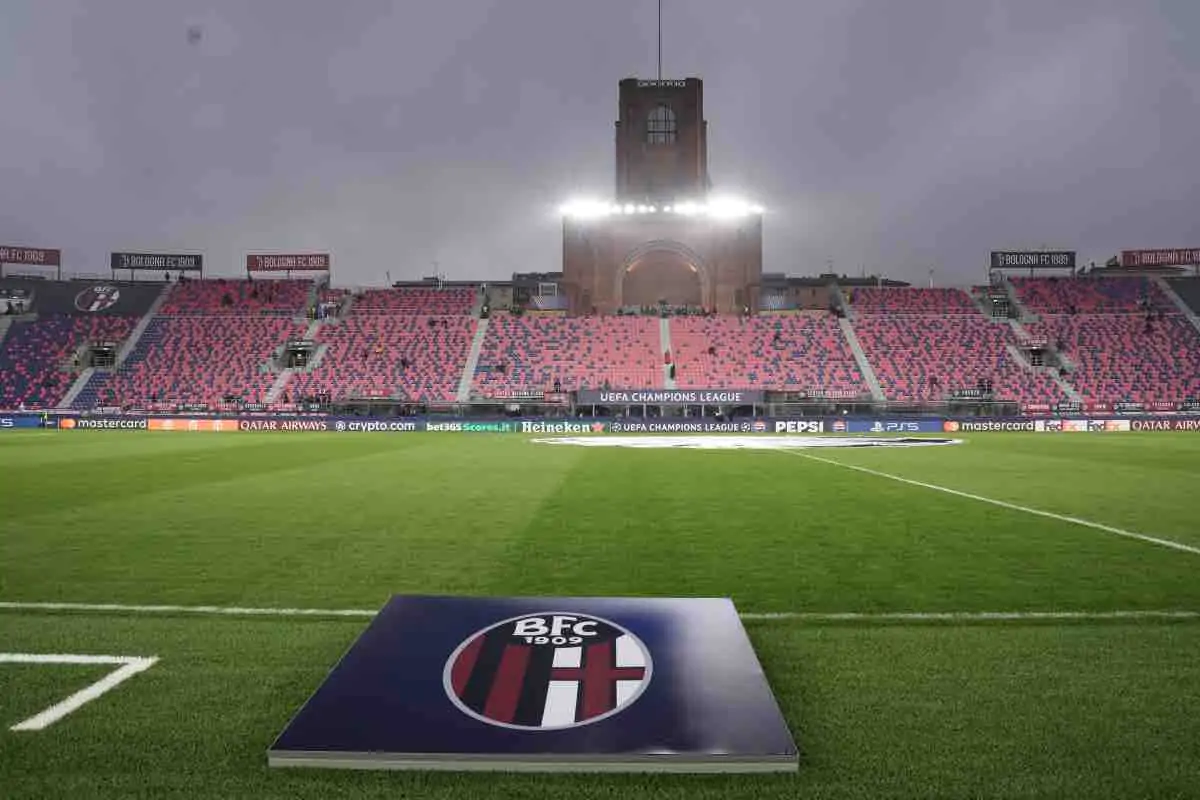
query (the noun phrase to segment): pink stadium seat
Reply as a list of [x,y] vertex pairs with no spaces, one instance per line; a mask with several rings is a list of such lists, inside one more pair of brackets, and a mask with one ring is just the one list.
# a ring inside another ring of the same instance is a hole
[[1007,323],[990,321],[981,315],[974,317],[963,315],[892,316],[882,315],[862,315],[854,323],[854,329],[887,399],[907,402],[945,399],[953,389],[973,389],[980,379],[991,379],[996,398],[1028,403],[1056,403],[1067,399],[1051,376],[1021,366],[1007,351],[1006,344],[1018,344],[1015,335]]
[[1118,277],[1096,278],[1087,277],[1041,278],[1028,278],[1012,277],[1011,281],[1021,302],[1030,310],[1037,313],[1134,313],[1147,308],[1173,309],[1174,307],[1151,280],[1143,277]]
[[664,385],[659,319],[646,317],[568,317],[555,314],[529,314],[522,316],[496,314],[490,319],[476,371],[474,386],[481,394],[493,396],[520,390],[552,390],[557,380],[563,391],[609,388],[619,389],[660,388]]
[[120,342],[128,337],[139,318],[102,315],[73,316],[46,316],[35,321],[15,324],[9,331],[0,350],[0,408],[18,408],[22,403],[31,408],[49,408],[59,403],[74,382],[76,375],[61,368],[75,349],[91,341]]
[[978,314],[979,309],[965,291],[953,288],[883,287],[866,287],[849,290],[850,303],[855,312],[865,314]]
[[210,279],[182,281],[173,286],[159,313],[163,315],[211,315],[215,314],[250,315],[258,314],[299,315],[306,313],[311,282],[299,280],[240,280]]
[[1148,322],[1144,313],[1129,314],[1044,314],[1039,322],[1028,325],[1030,331],[1062,346],[1062,351],[1077,367],[1069,378],[1085,400],[1092,402],[1176,402],[1200,397],[1200,334],[1181,313],[1164,313],[1160,319]]
[[455,397],[477,324],[474,318],[461,315],[452,316],[362,313],[357,303],[348,318],[336,324],[322,327],[316,340],[328,347],[320,363],[310,372],[296,372],[286,389],[295,398],[327,393],[334,398],[367,397],[389,397],[436,402],[452,401]]
[[677,369],[676,383],[679,388],[760,388],[769,390],[818,391],[845,396],[865,393],[868,389],[835,317],[826,312],[803,312],[799,313],[753,317],[681,317],[670,319],[671,337]]
[[280,316],[200,316],[159,316],[152,321],[124,364],[113,374],[96,376],[79,399],[79,405],[138,405],[148,402],[219,403],[228,395],[250,402],[262,402],[277,375],[265,368],[277,348],[291,338],[300,338],[305,330],[305,325]]
[[355,314],[410,314],[444,316],[470,314],[478,292],[477,286],[417,286],[368,290],[356,298],[353,306]]

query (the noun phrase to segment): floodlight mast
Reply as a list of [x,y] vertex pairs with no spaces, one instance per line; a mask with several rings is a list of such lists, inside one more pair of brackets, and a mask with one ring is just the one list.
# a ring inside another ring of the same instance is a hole
[[658,0],[657,5],[657,79],[661,82],[663,73],[662,70],[662,0]]

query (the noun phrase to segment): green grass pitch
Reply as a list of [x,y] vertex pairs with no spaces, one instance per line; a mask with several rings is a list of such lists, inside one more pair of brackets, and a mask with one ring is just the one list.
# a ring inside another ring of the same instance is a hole
[[[157,656],[161,661],[42,731],[11,732],[8,728],[106,674],[104,666],[0,664],[0,798],[316,798],[361,797],[679,798],[1089,798],[1200,797],[1200,555],[856,471],[786,452],[598,449],[538,445],[520,436],[29,432],[0,435],[0,601],[347,609],[377,609],[392,593],[732,596],[742,612],[811,615],[747,619],[747,628],[803,754],[797,776],[541,776],[268,770],[266,747],[367,623],[368,617],[238,617],[197,614],[0,609],[0,653]],[[980,434],[953,448],[820,450],[823,458],[1200,548],[1200,434]],[[1174,617],[888,620],[886,612],[1191,612]],[[842,620],[810,616],[841,611],[869,616]]]

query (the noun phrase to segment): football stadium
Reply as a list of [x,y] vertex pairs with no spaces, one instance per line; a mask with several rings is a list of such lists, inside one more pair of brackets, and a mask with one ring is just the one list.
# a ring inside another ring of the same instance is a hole
[[1200,796],[1200,545],[1194,499],[1200,480],[1200,248],[1195,241],[1133,242],[1098,266],[1071,249],[1015,249],[983,241],[970,285],[920,285],[881,276],[779,271],[763,261],[773,210],[758,197],[723,194],[710,171],[703,80],[659,76],[618,81],[612,194],[568,199],[559,210],[562,260],[500,280],[464,274],[365,286],[341,279],[339,255],[288,245],[243,252],[234,272],[202,252],[108,251],[100,274],[71,263],[69,242],[5,241],[0,259],[0,797],[54,797],[1111,798]]

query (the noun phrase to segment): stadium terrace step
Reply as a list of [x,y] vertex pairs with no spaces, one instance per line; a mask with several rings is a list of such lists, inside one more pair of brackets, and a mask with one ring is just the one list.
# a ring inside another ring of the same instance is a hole
[[193,279],[175,283],[169,296],[160,309],[160,316],[225,315],[278,315],[282,316],[303,315],[308,307],[306,303],[311,282],[304,280],[281,279],[261,280],[231,279],[215,279],[197,280]]
[[498,311],[491,316],[474,377],[474,391],[486,397],[516,391],[552,391],[558,385],[564,391],[611,388],[663,388],[663,358],[656,318],[642,316],[568,317],[557,314],[536,314],[514,315]]
[[862,373],[835,316],[827,311],[802,311],[797,313],[749,317],[677,317],[669,320],[677,387],[681,389],[711,388],[716,389],[760,388],[773,391],[831,392],[841,396],[858,396],[868,391]]
[[1016,313],[1016,319],[1022,322],[1034,322],[1038,321],[1039,317],[1022,299],[1013,283],[1007,276],[1001,275],[999,284],[1005,291],[1008,297],[1010,306]]
[[[320,362],[308,372],[295,372],[289,390],[300,396],[327,394],[335,399],[354,397],[389,397],[431,402],[454,402],[478,321],[465,314],[447,315],[412,315],[391,305],[362,305],[360,297],[353,313],[336,325],[322,325],[315,338],[316,344],[328,347]],[[391,292],[380,290],[387,298],[383,303],[395,302]]]
[[466,362],[459,380],[456,395],[457,402],[470,402],[473,380],[479,362],[480,354],[487,334],[489,319],[480,319],[472,339]]
[[96,369],[92,367],[88,367],[82,371],[64,396],[56,406],[57,410],[70,410],[72,406],[80,394],[86,387],[96,373]]
[[75,383],[62,369],[63,361],[78,347],[86,342],[98,340],[119,342],[125,339],[136,324],[136,318],[103,314],[78,314],[74,315],[46,315],[27,322],[14,321],[0,348],[0,407],[15,408],[23,404],[30,407],[55,408]]
[[[1171,303],[1186,317],[1196,330],[1200,334],[1200,316],[1197,316],[1196,308],[1200,305],[1200,278],[1185,278],[1168,281],[1161,277],[1156,277],[1155,283]],[[1195,299],[1190,305],[1184,294]]]
[[217,403],[230,396],[250,402],[261,402],[275,380],[275,373],[265,373],[259,369],[276,347],[289,339],[300,338],[306,328],[283,316],[267,314],[257,316],[211,315],[172,316],[160,314],[152,321],[124,364],[110,374],[97,373],[73,404],[76,408],[146,402]]
[[267,392],[265,399],[266,403],[271,404],[276,403],[294,374],[294,370],[290,369],[284,369],[277,375],[275,380]]
[[1096,278],[1084,276],[1055,278],[1026,278],[1016,277],[1009,279],[1020,301],[1027,308],[1039,314],[1112,314],[1116,313],[1135,314],[1149,309],[1172,310],[1172,304],[1157,283],[1145,277],[1116,277]]
[[1148,403],[1181,401],[1200,396],[1200,334],[1186,316],[1173,309],[1157,308],[1149,319],[1145,311],[1134,313],[1107,313],[1043,314],[1041,322],[1027,326],[1032,335],[1044,337],[1074,362],[1070,381],[1086,402],[1127,402]]
[[952,315],[957,314],[968,315],[978,313],[978,308],[968,293],[959,288],[883,287],[858,287],[850,290],[848,304],[858,315],[886,313],[896,315],[929,314]]
[[164,304],[169,296],[175,284],[166,283],[145,313],[139,320],[132,333],[122,344],[118,351],[116,362],[118,367],[122,364],[137,345],[145,331]]
[[839,317],[839,325],[853,354],[873,399],[878,402],[885,400],[885,396],[877,377],[858,339],[851,321],[847,316]]
[[[660,344],[660,348],[664,354],[673,353],[672,341],[671,337],[669,320],[666,318],[661,318],[659,322]],[[673,374],[673,363],[665,363],[663,366],[663,375],[664,387],[668,389],[677,389],[677,382]]]
[[1007,346],[1021,344],[1013,328],[995,324],[972,309],[972,314],[862,314],[853,326],[864,352],[871,364],[887,399],[906,402],[940,401],[957,389],[974,388],[981,379],[992,380],[996,398],[1026,403],[1054,404],[1065,400],[1064,393],[1051,375],[1030,370],[1014,358]]
[[470,315],[478,299],[478,289],[475,285],[422,286],[405,286],[388,289],[368,289],[360,293],[355,302],[355,313],[360,315],[373,314],[402,314],[432,316]]

